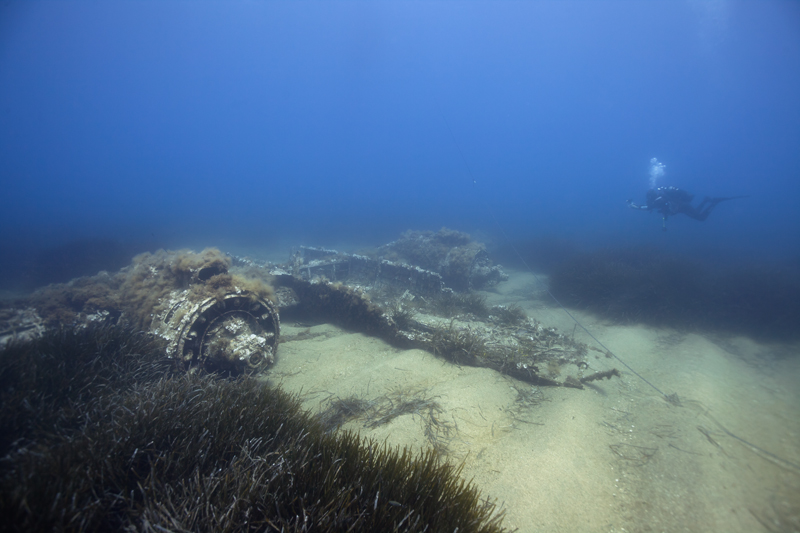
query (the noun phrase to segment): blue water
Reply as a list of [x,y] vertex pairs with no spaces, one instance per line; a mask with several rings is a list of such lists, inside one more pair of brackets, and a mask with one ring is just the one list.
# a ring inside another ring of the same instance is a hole
[[[669,1],[657,2],[170,2],[5,2],[0,5],[0,178],[4,201],[0,216],[0,250],[45,249],[79,240],[106,239],[174,248],[194,244],[265,249],[284,244],[385,243],[407,229],[436,229],[445,226],[502,241],[549,237],[584,247],[647,244],[671,250],[784,260],[800,256],[800,3],[771,1]],[[675,216],[662,233],[660,215],[627,209],[626,198],[643,203],[653,156],[667,166],[658,184],[679,186],[701,197],[746,195],[750,198],[720,204],[705,223]],[[8,251],[2,261],[16,261]]]

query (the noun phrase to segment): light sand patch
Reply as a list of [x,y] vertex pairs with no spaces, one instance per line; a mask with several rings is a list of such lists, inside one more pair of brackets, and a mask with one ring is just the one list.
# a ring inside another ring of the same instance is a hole
[[[673,405],[615,360],[598,353],[591,359],[592,371],[616,367],[623,371],[623,378],[593,383],[584,391],[563,388],[537,389],[488,370],[450,365],[421,350],[398,350],[379,340],[325,325],[308,328],[283,328],[288,341],[280,345],[277,362],[267,378],[302,396],[305,407],[317,413],[330,398],[354,396],[375,401],[398,394],[435,400],[441,409],[437,417],[453,431],[440,437],[446,442],[448,460],[464,464],[464,477],[474,479],[485,494],[503,503],[507,527],[528,531],[765,531],[759,520],[790,518],[800,512],[800,473],[730,437],[720,426],[756,445],[800,465],[800,359],[796,347],[768,346],[745,339],[711,337],[638,327],[610,327],[580,313],[575,313],[605,345],[665,394],[677,393],[683,406]],[[424,413],[408,413],[372,429],[359,419],[343,427],[393,445],[421,448],[430,445]],[[536,316],[536,305],[530,305],[529,314],[552,326],[553,309]],[[572,324],[568,317],[555,324],[563,331]],[[512,276],[516,289],[526,285]]]

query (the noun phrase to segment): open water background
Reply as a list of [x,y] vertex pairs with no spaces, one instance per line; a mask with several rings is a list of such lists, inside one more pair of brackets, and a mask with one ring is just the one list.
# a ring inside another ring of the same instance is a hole
[[[0,216],[0,248],[6,281],[15,277],[14,267],[45,251],[79,242],[109,241],[144,248],[216,245],[223,249],[266,249],[299,244],[383,244],[408,229],[454,228],[498,240],[555,239],[580,248],[645,245],[689,255],[736,261],[797,261],[800,235],[800,4],[790,1],[399,2],[3,2],[0,6],[0,183],[4,201]],[[684,187],[697,197],[747,195],[751,198],[721,204],[704,224],[676,216],[663,233],[659,214],[628,210],[625,199],[643,202],[652,157],[667,165],[657,184]]]

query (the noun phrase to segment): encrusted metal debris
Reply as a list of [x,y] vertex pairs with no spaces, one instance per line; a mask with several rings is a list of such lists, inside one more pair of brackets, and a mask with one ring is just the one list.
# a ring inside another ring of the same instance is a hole
[[3,310],[0,342],[39,334],[48,326],[75,326],[99,321],[108,322],[126,321],[167,340],[167,355],[193,367],[233,373],[266,370],[274,361],[280,338],[280,312],[293,317],[310,317],[376,336],[398,347],[425,349],[455,364],[486,367],[533,384],[582,388],[586,382],[618,375],[616,370],[591,373],[587,359],[588,346],[528,318],[519,306],[487,306],[485,298],[472,289],[494,285],[507,277],[499,266],[492,265],[482,245],[463,233],[443,229],[438,232],[409,232],[370,256],[314,247],[298,247],[286,264],[262,264],[247,258],[232,257],[212,248],[199,253],[184,251],[143,254],[114,276],[106,273],[44,288],[32,296],[28,305]]
[[153,319],[153,332],[169,341],[167,355],[181,360],[190,366],[203,366],[215,368],[236,369],[243,367],[250,371],[263,370],[274,362],[279,336],[279,314],[271,302],[246,291],[226,294],[220,298],[193,299],[190,290],[172,292],[164,311]]

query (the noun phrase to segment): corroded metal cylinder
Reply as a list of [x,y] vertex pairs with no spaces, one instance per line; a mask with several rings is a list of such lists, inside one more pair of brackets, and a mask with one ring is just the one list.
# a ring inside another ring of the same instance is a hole
[[163,311],[153,319],[153,332],[168,340],[167,356],[182,360],[190,368],[203,367],[209,370],[226,371],[234,373],[260,371],[273,363],[279,337],[279,315],[272,302],[247,291],[232,292],[220,297],[193,298],[193,293],[187,290],[171,292]]

